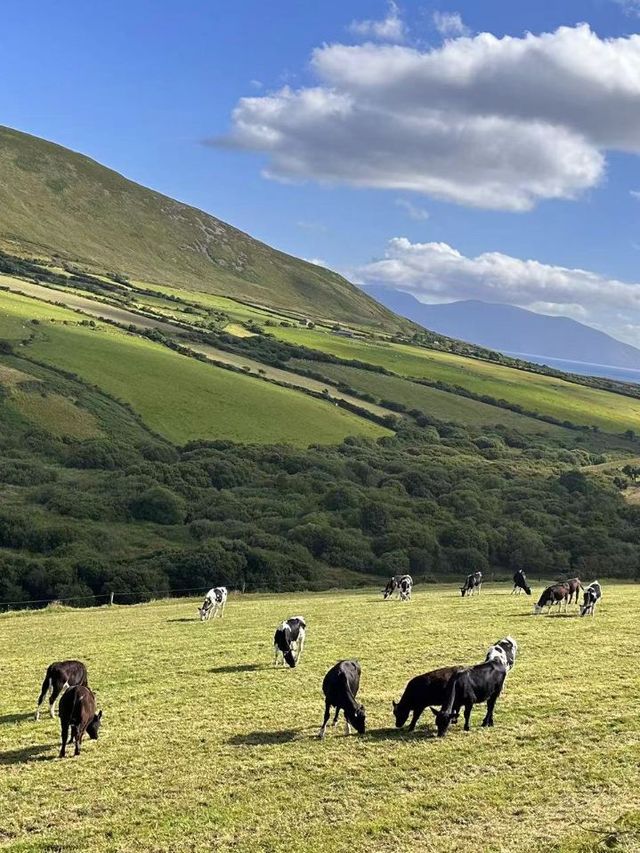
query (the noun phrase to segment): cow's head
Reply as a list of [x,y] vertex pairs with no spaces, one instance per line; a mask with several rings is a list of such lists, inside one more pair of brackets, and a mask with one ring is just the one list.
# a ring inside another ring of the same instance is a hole
[[357,705],[356,709],[350,712],[347,719],[350,724],[353,725],[356,730],[359,734],[364,734],[366,725],[366,714],[364,705]]
[[410,708],[402,704],[402,702],[398,702],[392,701],[392,705],[396,723],[396,727],[401,728],[405,724],[410,712]]
[[461,594],[464,597],[467,590],[467,588],[466,583],[464,586],[460,588]]
[[538,615],[542,613],[543,609],[543,605],[537,604],[535,604],[533,608],[533,613],[534,615]]
[[205,621],[208,612],[208,608],[202,607],[198,609],[199,616],[201,621]]
[[97,740],[102,718],[102,710],[97,714],[95,714],[92,720],[87,727],[87,733],[92,740]]
[[283,655],[284,659],[289,666],[289,667],[294,668],[296,665],[296,659],[292,651],[288,649]]
[[446,734],[451,724],[457,717],[457,713],[448,713],[443,710],[439,710],[432,707],[430,709],[434,715],[436,724],[438,737],[444,737]]

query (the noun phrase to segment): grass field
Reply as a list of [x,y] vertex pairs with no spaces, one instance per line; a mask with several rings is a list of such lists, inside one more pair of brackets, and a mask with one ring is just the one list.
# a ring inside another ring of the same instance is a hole
[[[300,392],[257,380],[179,355],[160,345],[108,326],[96,330],[78,324],[78,315],[69,310],[7,292],[0,294],[0,322],[10,338],[17,340],[36,334],[25,354],[77,375],[131,405],[149,427],[177,443],[199,438],[225,438],[248,442],[288,442],[298,445],[338,442],[348,435],[380,436],[390,432],[376,424]],[[29,322],[34,318],[41,321],[37,327]]]
[[[530,617],[531,599],[511,597],[506,587],[486,584],[481,597],[463,601],[453,586],[419,586],[410,605],[382,601],[377,590],[355,593],[232,596],[224,619],[201,625],[196,619],[195,600],[84,611],[55,610],[0,616],[4,660],[0,674],[0,848],[13,851],[271,851],[476,853],[636,851],[640,848],[640,662],[640,638],[629,627],[629,616],[640,608],[640,587],[604,584],[604,599],[597,618]],[[475,709],[470,734],[455,728],[443,741],[432,737],[429,711],[413,735],[395,730],[390,706],[411,676],[442,664],[480,661],[489,645],[509,632],[520,642],[519,658],[496,709],[496,728],[481,730],[482,709]],[[59,726],[47,718],[36,724],[31,716],[45,667],[52,660],[75,656],[85,660],[105,719],[100,741],[87,743],[80,759],[57,760]],[[321,679],[338,658],[357,656],[362,664],[361,698],[367,707],[368,734],[345,738],[341,726],[320,743],[315,737],[322,717]],[[310,625],[304,657],[296,671],[270,668],[273,627],[284,617],[303,613]]]
[[346,338],[322,331],[277,327],[271,330],[279,339],[325,351],[346,359],[355,359],[382,366],[403,376],[439,380],[466,388],[473,392],[518,404],[529,410],[547,414],[578,424],[595,425],[606,431],[617,432],[640,427],[640,400],[602,391],[567,381],[444,352],[406,345]]

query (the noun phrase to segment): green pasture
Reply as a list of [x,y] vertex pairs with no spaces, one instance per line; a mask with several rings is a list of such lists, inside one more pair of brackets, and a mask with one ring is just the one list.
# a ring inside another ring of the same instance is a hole
[[[640,608],[640,587],[604,583],[604,597],[596,619],[580,619],[572,607],[567,616],[531,616],[531,598],[510,596],[507,586],[486,584],[480,597],[462,599],[454,586],[417,586],[412,603],[383,602],[379,592],[231,596],[224,619],[199,623],[194,599],[79,611],[60,609],[0,616],[3,650],[0,690],[0,849],[25,853],[40,851],[270,851],[274,853],[390,853],[401,850],[439,853],[594,853],[608,849],[626,853],[640,849],[640,638],[629,628],[630,616]],[[434,738],[428,710],[413,734],[396,730],[390,708],[411,676],[445,664],[480,662],[488,646],[508,633],[519,641],[519,657],[495,711],[496,728],[481,729],[482,706],[474,710],[470,734],[455,726],[445,739]],[[86,743],[81,757],[57,760],[59,725],[46,716],[36,725],[33,710],[46,664],[69,656],[84,659],[104,718],[100,741]],[[342,725],[320,742],[316,738],[323,711],[321,677],[337,659],[358,657],[363,668],[360,697],[367,709],[368,733],[345,737]],[[305,654],[297,670],[271,668],[271,638],[280,619],[302,613],[309,625]]]

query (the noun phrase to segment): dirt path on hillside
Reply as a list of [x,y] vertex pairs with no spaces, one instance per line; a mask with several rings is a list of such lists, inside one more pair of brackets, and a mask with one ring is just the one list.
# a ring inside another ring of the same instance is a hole
[[[126,326],[132,324],[145,329],[156,329],[175,339],[180,337],[187,331],[180,326],[166,321],[153,319],[128,309],[102,302],[70,292],[51,288],[31,282],[3,276],[1,284],[13,291],[46,302],[63,304],[68,307],[98,319],[102,318]],[[210,345],[184,340],[184,345],[212,360],[244,369],[248,373],[261,375],[277,383],[320,393],[326,390],[332,398],[339,399],[381,417],[387,416],[392,413],[382,407],[341,392],[333,385],[299,375],[295,373],[267,365],[245,356],[227,352]]]

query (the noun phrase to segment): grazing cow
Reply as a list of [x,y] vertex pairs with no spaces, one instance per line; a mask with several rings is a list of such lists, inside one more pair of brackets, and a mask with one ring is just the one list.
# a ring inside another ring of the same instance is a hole
[[513,582],[514,584],[512,594],[520,594],[523,590],[529,597],[531,594],[531,589],[527,582],[526,573],[522,570],[517,570],[513,576]]
[[517,642],[512,637],[507,636],[489,648],[486,656],[485,661],[498,660],[502,661],[508,673],[514,667],[517,653]]
[[[97,740],[102,718],[102,711],[96,713],[95,696],[87,686],[80,685],[69,688],[60,701],[59,708],[61,727],[61,748],[59,757],[64,759],[67,742],[75,741],[75,756],[79,755],[83,738],[86,732],[91,739]],[[71,736],[69,739],[69,729],[71,729]]]
[[566,613],[567,604],[569,597],[569,587],[565,582],[548,586],[542,593],[536,605],[534,605],[534,614],[539,615],[545,606],[548,606],[547,614],[553,605],[558,605],[559,611],[564,603]]
[[568,604],[574,603],[578,605],[579,593],[582,588],[581,580],[577,577],[565,581],[566,584],[569,590]]
[[318,737],[323,738],[325,734],[331,708],[336,708],[333,724],[334,728],[337,724],[340,710],[344,712],[346,735],[350,734],[350,724],[361,734],[365,733],[366,718],[364,706],[358,703],[355,698],[358,692],[361,673],[360,664],[354,660],[343,660],[335,664],[326,674],[323,680],[322,688],[325,696],[325,713],[323,722]]
[[464,706],[465,731],[470,731],[470,717],[474,704],[487,702],[487,711],[482,723],[482,727],[494,725],[493,714],[494,707],[502,690],[507,671],[503,658],[496,657],[493,659],[464,669],[452,678],[447,689],[447,695],[440,711],[430,708],[435,715],[438,737],[443,737],[458,714],[460,707]]
[[36,709],[35,719],[39,721],[40,713],[40,706],[49,690],[51,690],[49,701],[50,709],[50,716],[54,718],[54,703],[61,693],[71,687],[78,686],[87,686],[88,682],[86,665],[77,659],[51,663],[46,671]]
[[198,609],[201,621],[207,621],[219,612],[220,618],[223,618],[224,610],[228,595],[227,587],[217,587],[209,590],[205,597],[202,607]]
[[410,712],[414,713],[409,725],[408,731],[413,731],[425,708],[431,705],[442,705],[446,697],[447,688],[452,677],[463,669],[460,665],[442,668],[414,677],[409,681],[399,702],[392,703],[396,723],[396,727],[400,728],[405,724]]
[[594,616],[597,602],[602,598],[602,592],[601,587],[598,581],[594,581],[584,590],[583,603],[580,609],[580,615],[582,616],[589,615]]
[[469,575],[468,575],[463,586],[461,588],[461,594],[464,598],[465,595],[472,595],[475,593],[480,594],[482,583],[482,572],[478,571]]
[[388,582],[383,592],[383,596],[386,601],[389,598],[397,591],[399,595],[400,600],[405,601],[410,601],[413,583],[411,576],[407,574],[408,575],[397,575],[392,577]]
[[274,637],[274,666],[277,666],[279,657],[281,654],[283,666],[285,662],[292,668],[295,667],[301,656],[304,645],[306,633],[306,623],[303,617],[297,616],[284,621],[277,627]]

